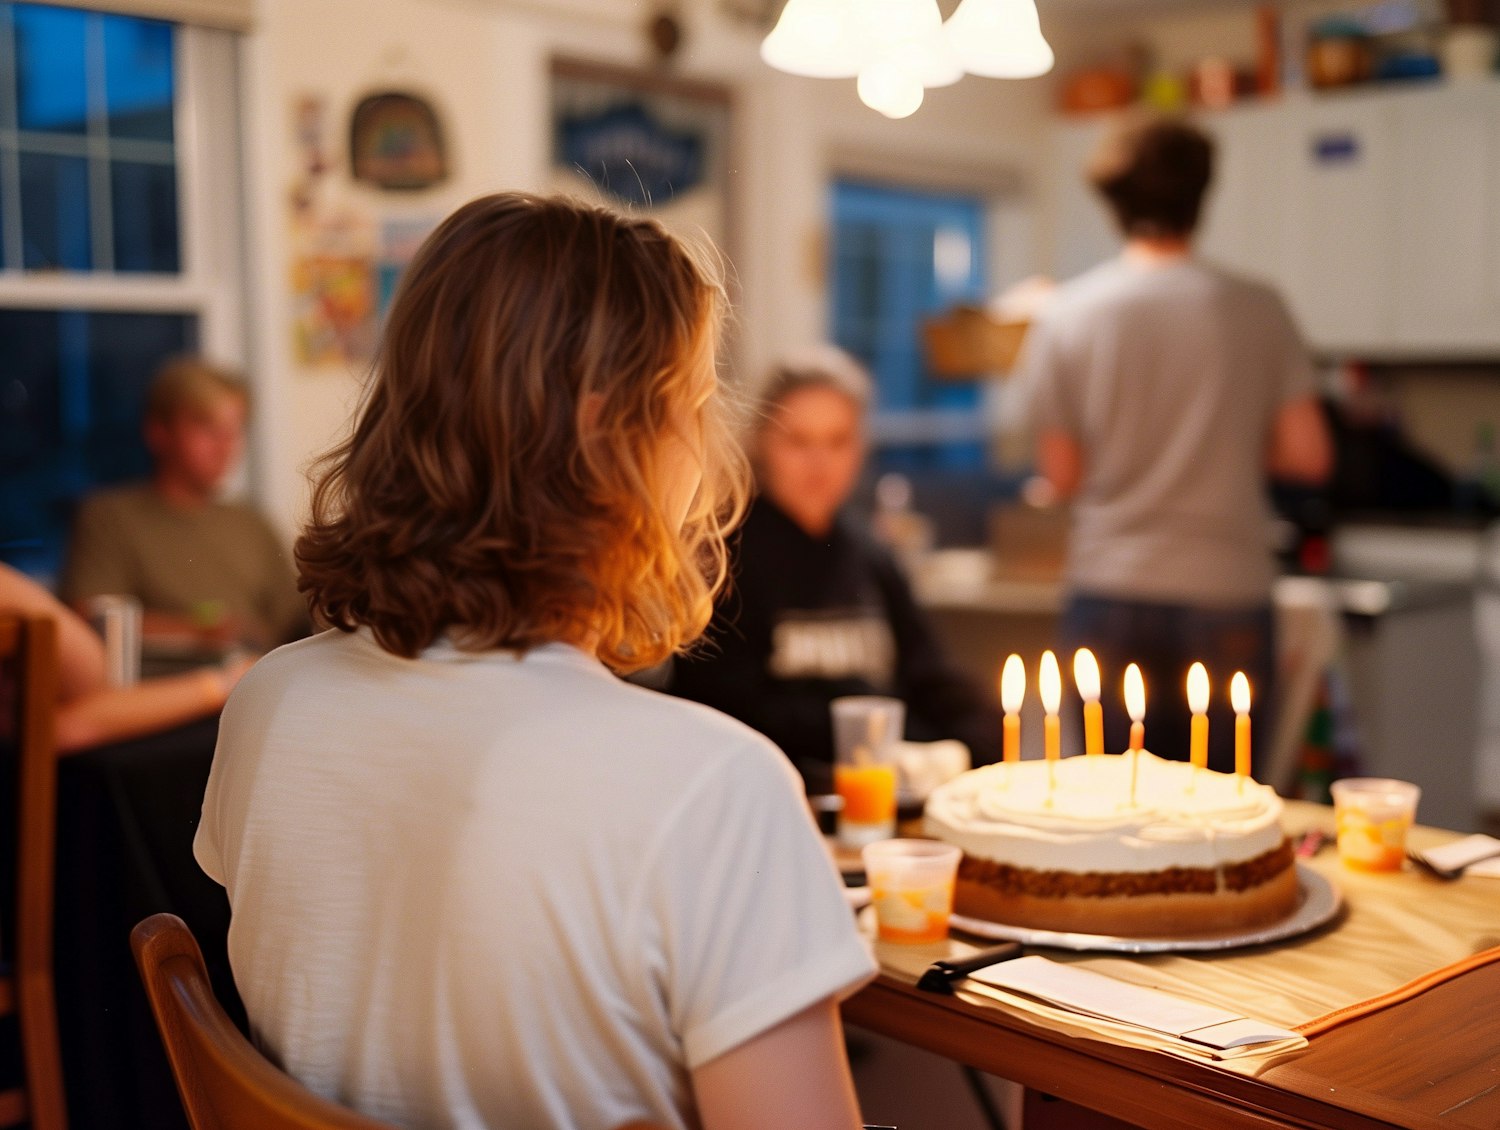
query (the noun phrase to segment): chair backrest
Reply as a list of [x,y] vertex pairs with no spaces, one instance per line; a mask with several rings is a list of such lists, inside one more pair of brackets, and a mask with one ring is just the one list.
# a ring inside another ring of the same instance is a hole
[[[214,996],[198,944],[186,924],[173,914],[157,914],[139,923],[132,932],[131,943],[191,1126],[196,1130],[391,1130],[386,1126],[314,1095],[272,1064],[236,1028]],[[667,1130],[657,1124],[638,1120],[618,1130]]]
[[192,1130],[390,1130],[386,1126],[315,1095],[272,1064],[236,1028],[214,996],[198,944],[183,921],[172,914],[157,914],[138,924],[132,932],[131,943]]
[[25,1093],[0,1093],[0,1124],[9,1124],[8,1114],[28,1122],[36,1130],[64,1130],[67,1124],[57,1027],[53,969],[53,929],[56,804],[55,718],[58,689],[57,627],[50,617],[0,614],[0,751],[7,810],[0,821],[13,827],[14,879],[7,875],[4,887],[15,899],[0,906],[12,952],[0,954],[10,968],[0,982],[0,1014],[17,1013],[25,1068]]

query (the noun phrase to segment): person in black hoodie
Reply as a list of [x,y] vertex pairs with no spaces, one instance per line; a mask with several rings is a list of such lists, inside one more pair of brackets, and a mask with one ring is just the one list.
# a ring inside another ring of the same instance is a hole
[[829,702],[843,695],[885,694],[906,702],[906,740],[958,739],[969,746],[975,765],[999,758],[1000,715],[949,662],[893,557],[844,507],[859,478],[865,452],[865,417],[871,394],[870,378],[854,359],[836,349],[824,348],[775,367],[760,393],[750,446],[760,491],[731,545],[734,579],[720,598],[703,644],[674,664],[670,691],[722,710],[765,734],[783,749],[802,774],[810,792],[829,792],[833,749]]

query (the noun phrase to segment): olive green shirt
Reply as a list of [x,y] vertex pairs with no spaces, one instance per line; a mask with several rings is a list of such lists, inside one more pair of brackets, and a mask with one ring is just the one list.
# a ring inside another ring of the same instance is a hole
[[246,641],[267,648],[306,634],[309,619],[286,553],[267,521],[251,507],[235,503],[217,503],[190,511],[171,506],[147,483],[100,491],[83,502],[76,520],[60,587],[63,598],[74,605],[100,594],[126,594],[138,598],[146,611],[168,613],[212,623],[224,614],[242,622]]

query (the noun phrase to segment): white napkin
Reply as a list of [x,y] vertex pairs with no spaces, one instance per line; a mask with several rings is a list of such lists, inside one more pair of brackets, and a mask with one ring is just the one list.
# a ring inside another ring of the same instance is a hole
[[1128,1024],[1220,1051],[1286,1040],[1301,1040],[1300,1034],[1237,1015],[1229,1011],[1185,1001],[1160,991],[1128,984],[1073,965],[1066,965],[1033,955],[987,967],[969,975],[976,981],[1031,997],[1081,1015]]
[[1476,834],[1418,853],[1434,867],[1445,870],[1462,867],[1474,860],[1483,860],[1469,865],[1466,875],[1500,878],[1500,839],[1486,835]]
[[896,748],[896,761],[900,774],[903,795],[913,801],[924,801],[933,790],[970,768],[972,754],[965,744],[956,740],[949,739],[931,742],[917,742],[901,741]]

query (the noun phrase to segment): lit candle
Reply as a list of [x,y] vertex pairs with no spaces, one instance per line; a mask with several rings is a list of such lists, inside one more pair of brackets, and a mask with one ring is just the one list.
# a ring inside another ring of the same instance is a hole
[[1088,756],[1102,756],[1104,752],[1102,709],[1100,702],[1101,682],[1099,666],[1092,652],[1086,648],[1077,650],[1074,659],[1074,678],[1080,694],[1084,701],[1085,750]]
[[1059,714],[1061,702],[1061,675],[1057,658],[1051,650],[1046,650],[1042,656],[1039,675],[1039,692],[1045,712],[1044,744],[1049,776],[1049,792],[1055,788],[1055,765],[1060,756],[1060,725]]
[[1132,720],[1130,732],[1130,754],[1131,758],[1129,802],[1131,807],[1135,807],[1138,764],[1139,756],[1144,747],[1144,720],[1146,704],[1144,682],[1138,665],[1132,662],[1126,669],[1124,681],[1124,692],[1127,711]]
[[1144,721],[1146,706],[1146,697],[1142,674],[1137,664],[1131,662],[1126,669],[1124,680],[1124,694],[1127,712],[1132,721],[1130,732],[1130,751],[1138,752],[1144,749]]
[[1203,769],[1207,764],[1208,720],[1206,714],[1210,696],[1210,683],[1206,669],[1201,662],[1196,662],[1191,666],[1187,679],[1187,697],[1192,714],[1190,736],[1190,762],[1196,769]]
[[1020,720],[1019,715],[1025,695],[1026,679],[1023,661],[1019,655],[1011,654],[1004,663],[1000,683],[1000,693],[1004,716],[1003,722],[1004,732],[1003,758],[1005,762],[1017,762],[1020,758]]
[[1236,672],[1231,681],[1231,702],[1236,715],[1235,746],[1235,767],[1239,789],[1243,790],[1245,781],[1251,777],[1251,732],[1250,723],[1251,689],[1247,676],[1242,672]]

